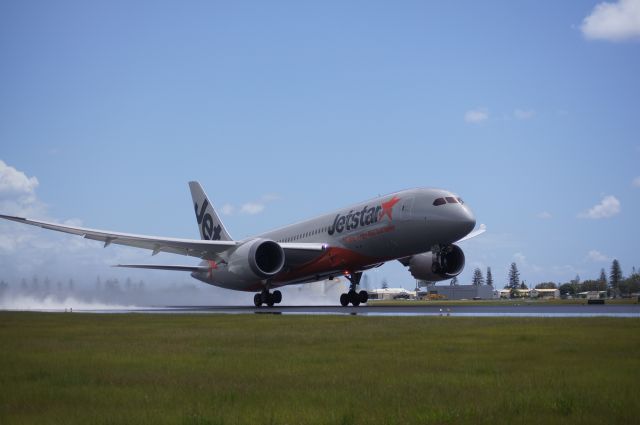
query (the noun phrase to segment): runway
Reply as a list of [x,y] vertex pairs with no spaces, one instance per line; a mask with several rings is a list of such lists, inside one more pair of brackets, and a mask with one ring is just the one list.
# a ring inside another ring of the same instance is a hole
[[324,306],[285,306],[263,307],[258,308],[245,306],[173,306],[139,307],[91,310],[73,310],[80,312],[121,314],[125,313],[156,314],[261,314],[284,315],[342,315],[365,316],[436,316],[481,317],[619,317],[640,318],[640,304],[627,304],[593,305],[580,304],[566,305],[532,304],[510,305],[462,305],[446,306],[414,305],[409,303],[390,306],[367,305],[356,307]]

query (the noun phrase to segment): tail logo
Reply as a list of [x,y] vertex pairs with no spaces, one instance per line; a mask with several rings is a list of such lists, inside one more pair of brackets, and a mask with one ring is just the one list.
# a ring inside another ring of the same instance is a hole
[[220,224],[214,225],[212,216],[206,211],[209,204],[206,198],[201,209],[196,202],[195,205],[194,203],[197,222],[201,227],[202,234],[204,239],[209,240],[221,240],[221,232],[222,228]]

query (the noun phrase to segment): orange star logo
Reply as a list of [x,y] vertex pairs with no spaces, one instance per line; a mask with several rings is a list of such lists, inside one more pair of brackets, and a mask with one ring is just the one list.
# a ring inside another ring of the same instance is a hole
[[389,218],[389,220],[392,220],[392,209],[394,205],[398,203],[401,200],[395,196],[393,198],[388,201],[381,204],[382,210],[380,214],[380,221],[386,214]]
[[213,269],[214,270],[218,269],[218,265],[216,261],[210,260],[208,261],[209,265],[209,269],[208,272],[209,278],[212,278],[213,273]]

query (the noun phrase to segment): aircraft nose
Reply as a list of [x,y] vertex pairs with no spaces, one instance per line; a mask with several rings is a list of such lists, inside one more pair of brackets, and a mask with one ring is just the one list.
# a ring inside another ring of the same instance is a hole
[[472,211],[466,206],[461,206],[458,216],[456,221],[460,231],[461,237],[464,237],[474,229],[476,224],[476,220],[474,215]]

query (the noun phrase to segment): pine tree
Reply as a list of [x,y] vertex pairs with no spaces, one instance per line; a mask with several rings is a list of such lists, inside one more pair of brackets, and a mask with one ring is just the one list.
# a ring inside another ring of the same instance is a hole
[[490,267],[487,267],[487,271],[486,280],[487,285],[492,286],[493,286],[493,281],[491,269]]
[[472,280],[472,284],[475,286],[480,286],[484,284],[484,278],[480,269],[481,268],[475,268]]
[[623,277],[620,265],[617,259],[614,259],[612,263],[609,281],[610,285],[613,289],[617,289],[620,282],[622,281]]
[[607,279],[606,274],[604,268],[602,268],[600,274],[599,281],[598,279],[599,286],[599,290],[602,291],[606,290],[607,286]]
[[508,277],[509,287],[509,288],[514,289],[518,289],[520,281],[519,279],[520,275],[515,262],[512,262],[510,268]]
[[458,285],[458,281],[457,276],[455,276],[451,279],[450,284],[450,286],[456,286]]
[[599,280],[601,282],[607,283],[607,279],[606,275],[605,270],[606,269],[602,268],[601,269]]

